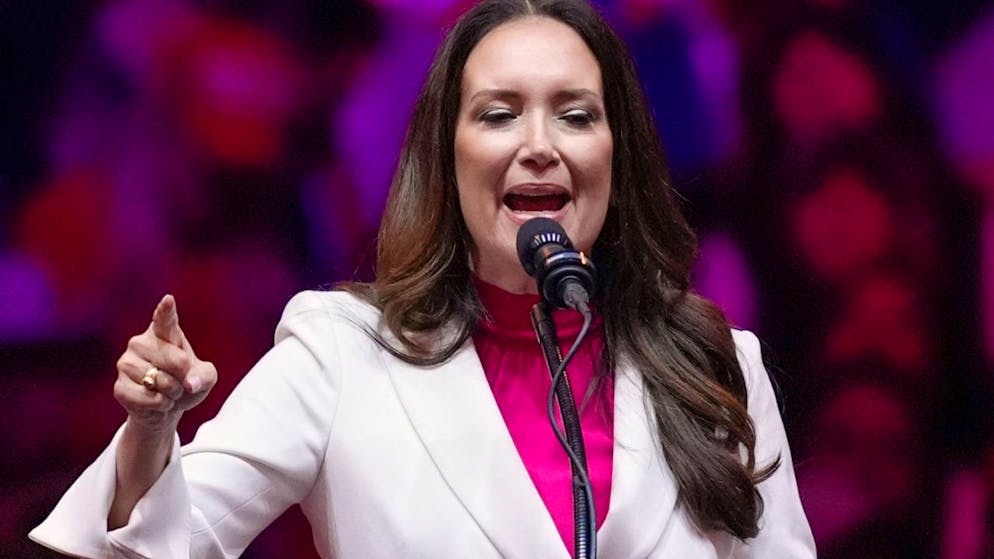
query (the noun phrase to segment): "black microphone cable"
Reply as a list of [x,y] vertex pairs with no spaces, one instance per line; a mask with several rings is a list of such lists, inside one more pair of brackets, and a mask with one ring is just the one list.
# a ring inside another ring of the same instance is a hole
[[[588,307],[589,296],[596,286],[596,269],[583,253],[575,250],[564,229],[556,221],[546,218],[534,218],[522,225],[517,234],[517,248],[519,259],[527,273],[536,278],[543,301],[533,307],[531,315],[533,326],[545,356],[552,379],[547,404],[547,413],[552,429],[571,462],[574,505],[575,555],[577,559],[595,559],[597,547],[596,516],[592,487],[587,469],[582,429],[572,393],[565,370],[587,336],[592,320],[592,315]],[[571,308],[583,314],[583,326],[565,358],[561,358],[555,325],[551,317],[551,307]],[[556,421],[555,403],[558,397],[565,434]]]
[[[581,459],[579,453],[584,453],[582,438],[577,449],[573,448],[556,421],[555,404],[557,389],[564,379],[567,366],[577,352],[586,336],[592,321],[592,315],[586,305],[578,305],[577,310],[583,314],[583,324],[576,339],[553,375],[547,402],[547,412],[550,423],[558,441],[570,458],[576,476],[573,481],[574,488],[579,487],[583,491],[587,505],[586,518],[579,522],[580,526],[588,529],[589,533],[584,535],[576,534],[574,539],[576,544],[575,555],[577,559],[583,558],[596,559],[597,553],[596,513],[592,488],[586,466],[585,456]],[[580,417],[576,417],[577,425]],[[564,417],[564,424],[568,420]],[[572,412],[576,411],[574,406]]]

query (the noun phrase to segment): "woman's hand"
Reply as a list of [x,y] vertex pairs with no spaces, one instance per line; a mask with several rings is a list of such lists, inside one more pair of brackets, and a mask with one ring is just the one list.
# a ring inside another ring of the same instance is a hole
[[167,464],[173,447],[176,427],[183,412],[201,403],[218,379],[214,364],[198,358],[180,328],[175,299],[167,294],[156,307],[151,324],[145,332],[130,339],[126,350],[117,363],[118,376],[114,389],[115,398],[128,411],[128,419],[118,444],[116,458],[117,480],[115,493],[108,516],[108,530],[126,525],[135,505],[159,477]]
[[129,427],[150,433],[165,431],[171,433],[183,412],[202,402],[217,380],[217,373],[213,364],[198,358],[180,328],[176,303],[173,295],[165,295],[156,307],[151,323],[146,331],[130,339],[126,350],[117,362],[118,378],[114,388],[115,399],[128,411]]

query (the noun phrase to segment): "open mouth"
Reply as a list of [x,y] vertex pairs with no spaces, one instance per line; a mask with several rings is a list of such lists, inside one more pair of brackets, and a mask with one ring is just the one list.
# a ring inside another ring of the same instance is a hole
[[517,193],[509,193],[503,197],[503,203],[510,209],[515,212],[554,212],[563,208],[570,200],[570,196],[565,193],[531,193],[527,194]]

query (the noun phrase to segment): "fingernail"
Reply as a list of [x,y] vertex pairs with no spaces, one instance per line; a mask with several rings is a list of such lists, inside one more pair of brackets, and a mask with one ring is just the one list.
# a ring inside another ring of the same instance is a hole
[[201,380],[195,377],[191,377],[188,382],[189,384],[191,393],[197,393],[201,390],[202,386]]

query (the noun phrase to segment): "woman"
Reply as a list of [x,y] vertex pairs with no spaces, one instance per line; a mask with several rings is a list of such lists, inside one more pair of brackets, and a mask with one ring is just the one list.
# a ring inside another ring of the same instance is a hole
[[[181,452],[174,431],[182,411],[200,403],[217,377],[212,365],[198,359],[179,327],[174,300],[164,297],[147,332],[133,338],[120,362],[115,395],[129,413],[128,422],[31,537],[56,549],[84,556],[213,557],[239,554],[262,528],[293,503],[300,503],[312,526],[318,551],[323,557],[565,557],[572,542],[568,484],[568,463],[541,423],[548,381],[537,345],[521,346],[519,317],[535,299],[535,285],[516,261],[515,236],[520,223],[539,214],[559,220],[578,247],[593,254],[605,276],[595,303],[599,322],[569,371],[575,394],[593,397],[583,412],[602,557],[814,557],[814,546],[797,495],[786,438],[754,336],[732,332],[716,308],[687,290],[696,241],[673,202],[656,133],[624,47],[593,10],[582,1],[483,1],[455,24],[436,56],[412,121],[380,233],[377,280],[328,293],[306,292],[292,299],[276,332],[277,345],[247,375],[216,417]],[[567,316],[556,318],[565,331],[572,326]]]

